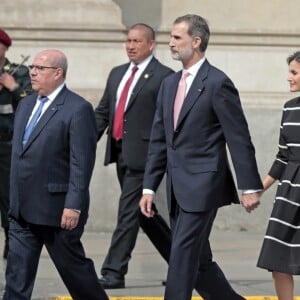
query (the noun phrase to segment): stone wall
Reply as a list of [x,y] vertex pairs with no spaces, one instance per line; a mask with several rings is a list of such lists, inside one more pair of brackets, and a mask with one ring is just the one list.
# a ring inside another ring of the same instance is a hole
[[[44,48],[59,48],[67,54],[69,61],[69,69],[67,79],[67,85],[85,97],[94,105],[98,102],[105,86],[107,75],[112,67],[127,61],[124,45],[126,34],[126,28],[136,22],[145,22],[156,28],[158,44],[155,55],[164,63],[176,70],[181,68],[180,64],[171,58],[168,47],[169,35],[173,20],[178,16],[187,13],[200,14],[209,21],[212,34],[207,56],[209,61],[226,72],[232,79],[239,90],[257,153],[257,158],[262,178],[266,174],[273,160],[277,150],[278,131],[282,104],[294,95],[288,94],[286,57],[299,47],[300,20],[298,16],[299,1],[295,0],[286,1],[280,0],[227,0],[223,1],[213,0],[191,0],[187,1],[171,0],[154,0],[150,2],[141,0],[71,0],[63,1],[27,0],[25,6],[22,0],[2,0],[0,4],[1,27],[5,28],[13,38],[13,45],[8,53],[8,57],[15,62],[21,61],[21,54],[31,56],[28,64],[32,61],[34,54]],[[105,137],[98,144],[97,160],[91,185],[92,198],[88,230],[111,231],[115,225],[119,192],[114,166],[103,167]],[[249,215],[238,206],[221,209],[217,218],[216,227],[239,230],[255,229],[263,231],[271,209],[275,188],[263,196],[261,207]],[[159,192],[158,205],[165,216],[164,187]]]

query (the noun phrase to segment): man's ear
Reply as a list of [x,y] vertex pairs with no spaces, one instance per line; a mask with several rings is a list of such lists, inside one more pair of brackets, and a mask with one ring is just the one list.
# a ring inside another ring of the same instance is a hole
[[193,48],[197,48],[200,49],[200,44],[201,46],[202,41],[201,37],[194,37],[192,42]]

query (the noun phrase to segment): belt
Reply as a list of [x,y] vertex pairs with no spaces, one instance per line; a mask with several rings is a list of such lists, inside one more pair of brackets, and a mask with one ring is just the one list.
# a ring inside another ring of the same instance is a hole
[[11,141],[13,136],[13,132],[11,131],[1,131],[0,129],[0,141]]
[[0,105],[0,114],[12,114],[14,112],[13,107],[11,104],[6,104],[4,105]]

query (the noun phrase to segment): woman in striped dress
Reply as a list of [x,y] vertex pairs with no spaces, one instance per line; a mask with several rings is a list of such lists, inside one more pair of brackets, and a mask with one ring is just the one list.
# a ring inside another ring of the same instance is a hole
[[[293,275],[300,275],[300,96],[285,103],[283,110],[280,130],[279,147],[278,153],[269,173],[263,181],[264,191],[268,189],[275,181],[279,180],[275,201],[263,243],[257,266],[272,271],[273,278],[276,291],[279,300],[293,300],[294,290],[294,286]],[[300,51],[299,51],[288,57],[289,73],[288,80],[291,92],[300,92]]]

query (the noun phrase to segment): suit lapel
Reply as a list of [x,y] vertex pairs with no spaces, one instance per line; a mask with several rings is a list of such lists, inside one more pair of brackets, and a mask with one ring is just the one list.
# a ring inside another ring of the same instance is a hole
[[133,89],[132,93],[130,97],[129,102],[126,108],[126,111],[128,111],[134,102],[138,94],[145,84],[146,82],[150,80],[154,73],[154,69],[157,62],[156,58],[153,57],[148,65],[145,69],[143,73],[142,73]]
[[177,89],[181,76],[182,72],[176,72],[178,73],[174,74],[174,78],[172,82],[171,83],[170,87],[167,88],[167,99],[171,99],[169,101],[165,101],[166,105],[165,108],[167,112],[166,115],[169,116],[168,123],[169,132],[172,136],[174,133],[174,104],[177,91]]
[[128,64],[122,65],[115,73],[111,81],[110,82],[111,86],[111,90],[114,91],[115,96],[114,99],[113,103],[113,107],[115,107],[117,99],[117,94],[118,88],[122,79],[126,72],[130,64],[129,62]]
[[16,135],[14,138],[18,141],[19,152],[22,152],[23,148],[23,137],[25,130],[27,124],[37,99],[37,94],[35,94],[30,96],[30,98],[24,99],[22,100],[24,104],[24,112],[18,115],[19,120],[18,122],[16,121],[15,125],[18,124],[14,131]]
[[[32,132],[23,150],[23,151],[27,151],[26,150],[39,135],[41,133],[45,126],[51,119],[56,112],[60,109],[61,105],[63,105],[65,98],[66,91],[66,87],[64,87],[47,109],[43,114],[40,119],[37,123]],[[24,129],[25,131],[25,126]]]
[[[203,64],[198,71],[187,94],[180,112],[177,123],[177,127],[179,126],[193,106],[196,101],[200,100],[200,96],[203,92],[205,88],[205,87],[204,83],[203,83],[207,76],[209,67],[209,64],[206,59]],[[172,107],[174,106],[174,102],[176,94],[175,92],[175,94]],[[173,121],[173,116],[172,119]]]

